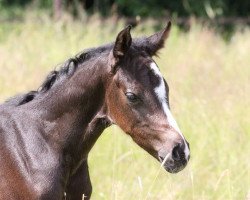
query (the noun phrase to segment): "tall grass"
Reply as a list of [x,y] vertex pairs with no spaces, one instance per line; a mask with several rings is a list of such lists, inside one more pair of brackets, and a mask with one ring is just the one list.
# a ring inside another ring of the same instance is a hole
[[[185,199],[210,200],[219,199],[235,200],[250,198],[250,102],[249,98],[250,84],[249,80],[250,76],[250,30],[246,29],[236,32],[230,42],[226,42],[212,30],[194,24],[189,32],[184,33],[174,26],[166,46],[162,51],[159,58],[155,58],[170,87],[170,102],[172,111],[191,147],[191,159],[187,167],[181,172],[177,174],[169,174],[161,168],[159,163],[140,148],[117,127],[113,126],[104,132],[90,154],[90,169],[93,186],[93,199],[121,200],[136,199],[143,200],[148,199],[160,200]],[[23,22],[4,22],[0,24],[0,102],[13,94],[20,93],[38,88],[45,75],[59,63],[86,48],[100,45],[114,40],[117,32],[123,27],[123,23],[114,24],[112,19],[103,21],[95,17],[84,23],[74,21],[68,17],[59,22],[53,22],[45,14],[38,17],[29,12]],[[132,30],[132,36],[148,35],[154,32],[153,27],[153,22],[148,21]]]

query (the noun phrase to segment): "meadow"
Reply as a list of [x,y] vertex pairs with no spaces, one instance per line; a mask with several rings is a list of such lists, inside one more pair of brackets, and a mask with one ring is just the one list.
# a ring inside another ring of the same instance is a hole
[[[140,148],[116,126],[112,126],[105,131],[97,142],[90,154],[89,160],[93,189],[92,200],[184,200],[239,200],[250,199],[250,95],[250,28],[239,27],[230,40],[226,42],[215,30],[194,23],[188,32],[183,32],[174,25],[165,47],[155,59],[170,87],[170,103],[172,111],[183,133],[190,144],[191,150],[191,158],[187,167],[178,174],[170,174],[160,167],[159,163]],[[96,15],[85,21],[76,21],[65,15],[63,20],[56,22],[46,15],[38,15],[31,12],[26,14],[25,18],[20,21],[4,21],[0,23],[0,102],[13,95],[27,91],[37,89],[49,71],[68,58],[87,48],[97,46],[113,41],[118,33],[124,26],[123,22],[114,23],[113,19],[101,20]],[[151,20],[147,20],[132,30],[132,37],[149,35],[154,32],[155,22]]]

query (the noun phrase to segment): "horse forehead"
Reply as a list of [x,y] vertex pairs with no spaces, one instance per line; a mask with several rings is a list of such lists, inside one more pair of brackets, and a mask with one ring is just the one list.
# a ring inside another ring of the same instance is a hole
[[150,65],[151,70],[155,73],[155,75],[159,77],[161,79],[163,79],[163,77],[158,67],[155,62],[151,62]]
[[135,62],[131,63],[131,65],[126,67],[128,74],[127,73],[123,74],[126,76],[122,77],[129,82],[137,83],[141,85],[144,88],[148,90],[154,89],[155,88],[159,86],[162,79],[162,76],[156,64],[152,59],[147,59],[146,58],[139,60],[139,59]]
[[156,76],[158,76],[159,80],[159,82],[154,89],[154,91],[156,94],[161,103],[163,103],[163,105],[166,97],[166,89],[163,76],[162,75],[160,71],[155,62],[152,62],[150,65],[150,67]]

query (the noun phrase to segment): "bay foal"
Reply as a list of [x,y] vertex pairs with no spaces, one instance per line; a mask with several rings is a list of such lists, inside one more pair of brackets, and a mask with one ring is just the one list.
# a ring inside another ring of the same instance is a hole
[[169,22],[165,29],[146,38],[131,39],[130,25],[119,33],[114,43],[88,50],[65,62],[60,70],[51,72],[38,90],[15,97],[0,106],[0,177],[0,199],[62,199],[66,191],[66,199],[81,199],[84,194],[89,200],[92,189],[88,171],[87,159],[88,154],[98,138],[105,128],[115,123],[140,146],[159,161],[164,163],[164,168],[171,173],[176,173],[185,167],[189,159],[189,145],[182,134],[169,109],[168,86],[159,69],[152,57],[163,47],[171,26]]

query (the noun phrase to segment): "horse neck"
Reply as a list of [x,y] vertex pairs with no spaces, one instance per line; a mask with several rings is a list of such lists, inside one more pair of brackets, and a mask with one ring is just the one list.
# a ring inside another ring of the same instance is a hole
[[79,164],[80,160],[85,158],[96,141],[105,128],[110,124],[107,119],[106,115],[105,96],[105,90],[109,74],[107,67],[107,63],[99,61],[95,61],[94,64],[88,63],[78,69],[73,76],[51,88],[44,96],[40,96],[37,101],[33,104],[33,108],[38,109],[38,112],[44,121],[52,126],[50,130],[46,132],[47,136],[52,142],[58,146],[56,148],[61,150],[63,154],[69,155],[74,161],[74,167]]

